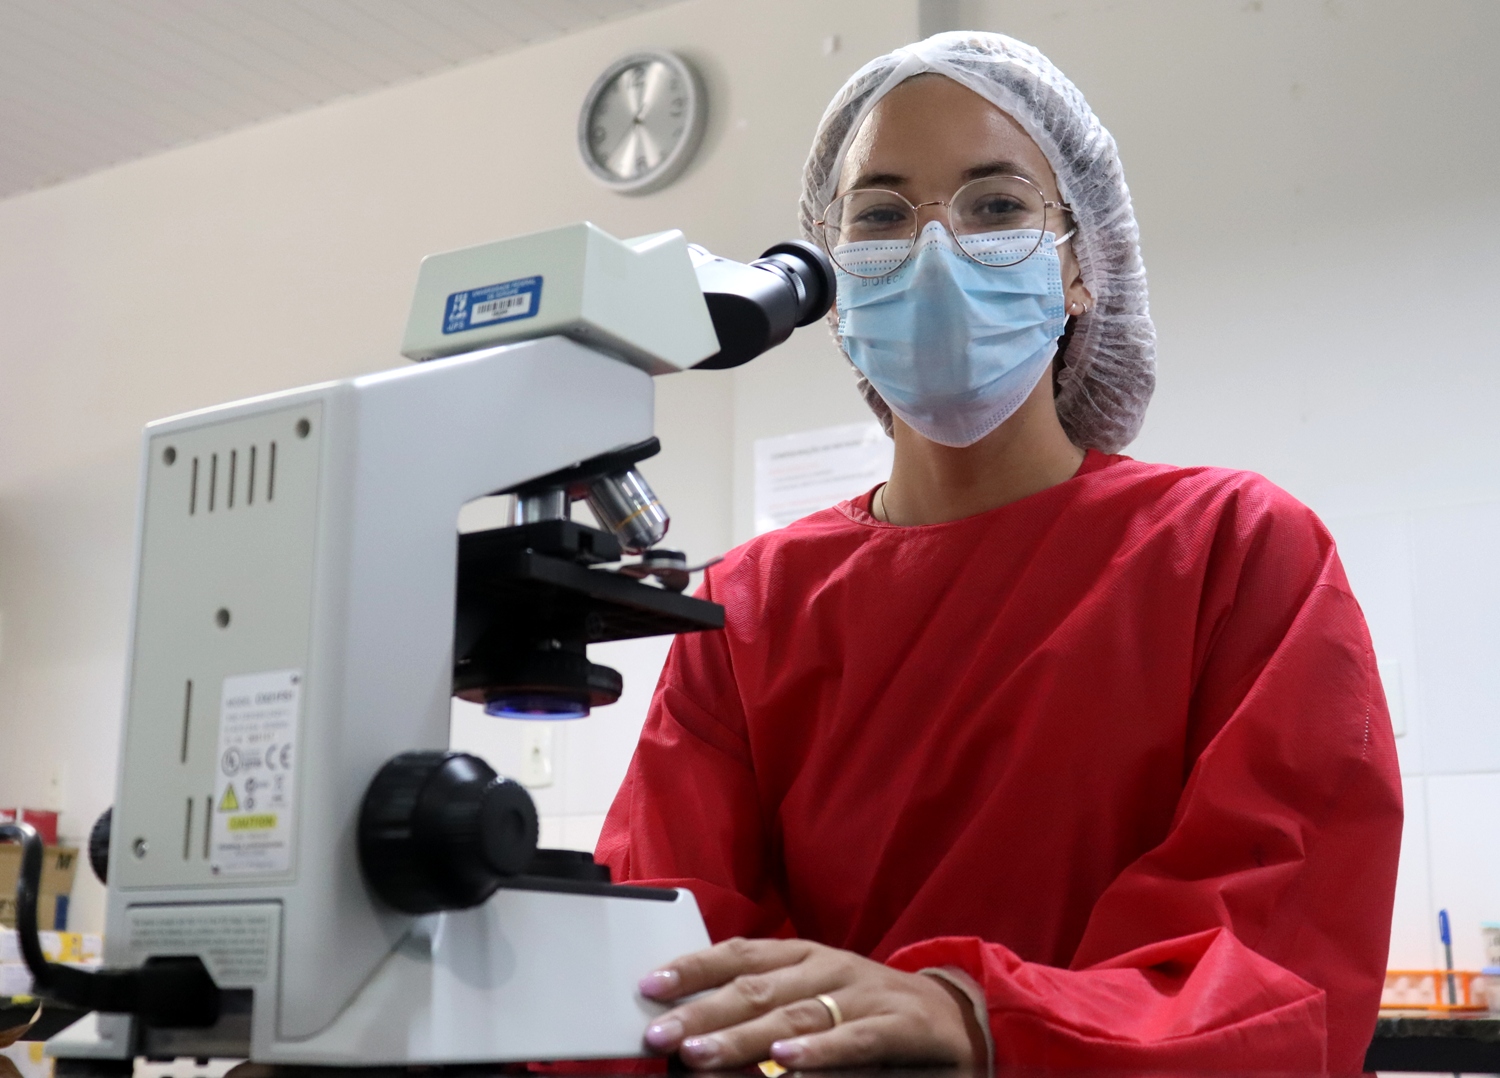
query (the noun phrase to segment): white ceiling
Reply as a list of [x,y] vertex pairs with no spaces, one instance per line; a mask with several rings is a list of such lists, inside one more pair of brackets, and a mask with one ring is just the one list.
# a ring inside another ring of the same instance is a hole
[[353,94],[359,94],[673,2],[669,0],[0,0],[0,198],[66,180],[106,167]]

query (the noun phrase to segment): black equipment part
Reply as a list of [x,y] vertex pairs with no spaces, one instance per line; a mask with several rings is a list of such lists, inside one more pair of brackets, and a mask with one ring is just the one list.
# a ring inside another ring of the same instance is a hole
[[[617,701],[623,690],[623,680],[615,669],[588,661],[584,647],[543,640],[531,646],[502,647],[464,664],[463,675],[454,677],[454,695],[473,703],[505,705],[505,711],[513,717],[538,718],[578,717],[590,708],[606,706]],[[558,709],[559,701],[568,706]]]
[[836,280],[830,258],[817,246],[799,241],[787,241],[770,247],[756,260],[746,265],[715,257],[699,262],[696,271],[720,345],[720,351],[694,365],[696,369],[724,369],[738,366],[787,340],[794,328],[815,322],[831,308],[836,294]]
[[141,967],[130,969],[83,970],[47,961],[42,951],[38,934],[37,905],[44,846],[34,828],[22,822],[0,824],[0,840],[21,842],[23,848],[16,895],[17,929],[21,952],[34,980],[34,991],[42,997],[86,1010],[137,1015],[148,1026],[168,1028],[208,1028],[217,1022],[220,1012],[220,991],[198,956],[153,956]]
[[589,643],[723,628],[725,614],[721,606],[667,590],[615,572],[588,567],[612,555],[618,558],[618,544],[608,533],[569,521],[544,522],[460,535],[455,642],[454,695],[484,704],[504,698],[548,697],[584,708],[609,704],[619,697],[621,682],[615,670],[588,661],[585,648]]
[[603,883],[611,883],[611,873],[608,866],[596,863],[591,853],[576,850],[543,848],[537,850],[527,872],[529,876]]
[[590,482],[600,477],[627,470],[636,464],[660,453],[660,440],[654,436],[641,442],[602,454],[568,467],[496,492],[498,494],[521,494],[554,489],[566,489],[574,500],[581,498]]
[[483,571],[486,563],[518,552],[533,552],[585,566],[619,561],[623,552],[612,533],[568,520],[546,520],[533,523],[467,533],[460,535],[459,558],[460,585],[475,573]]
[[403,912],[418,914],[473,907],[487,900],[505,877],[519,875],[530,865],[536,850],[538,824],[534,804],[525,789],[512,780],[500,778],[482,759],[465,753],[423,751],[399,754],[384,765],[368,786],[358,821],[358,846],[361,865],[370,888],[387,904]]
[[795,325],[799,328],[810,324],[824,316],[833,305],[836,297],[836,275],[830,258],[819,246],[805,241],[791,240],[778,243],[765,250],[752,265],[777,264],[794,278],[798,290],[801,316]]
[[[507,622],[540,620],[543,631],[554,622],[565,622],[556,629],[575,628],[580,642],[587,643],[723,628],[724,621],[722,606],[656,587],[621,574],[587,567],[582,554],[569,557],[549,540],[580,531],[593,533],[593,550],[612,538],[607,533],[568,521],[549,521],[460,535],[458,598],[461,617],[467,605]],[[461,626],[455,649],[461,655],[475,638],[473,628]]]
[[627,884],[612,884],[609,866],[595,862],[591,853],[564,849],[539,848],[524,875],[504,879],[501,889],[577,894],[601,895],[609,897],[669,901],[676,900],[676,889],[638,886]]
[[108,862],[112,823],[112,806],[104,811],[96,820],[90,831],[87,850],[90,866],[99,882],[107,885]]

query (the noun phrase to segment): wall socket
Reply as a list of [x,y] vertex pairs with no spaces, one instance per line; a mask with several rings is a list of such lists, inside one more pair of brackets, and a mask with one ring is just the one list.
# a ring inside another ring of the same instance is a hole
[[523,721],[521,736],[522,750],[521,767],[518,779],[523,786],[534,789],[550,786],[554,782],[553,753],[554,728],[551,723],[540,721]]

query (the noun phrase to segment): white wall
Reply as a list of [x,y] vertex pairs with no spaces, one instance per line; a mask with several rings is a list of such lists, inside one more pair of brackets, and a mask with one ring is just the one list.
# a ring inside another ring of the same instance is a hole
[[[0,733],[0,801],[62,808],[64,832],[78,839],[112,798],[126,635],[139,430],[150,419],[254,393],[394,366],[417,264],[428,253],[586,218],[621,236],[676,226],[719,253],[743,259],[794,233],[798,170],[821,107],[856,64],[915,35],[912,0],[823,0],[814,9],[795,0],[694,0],[369,96],[352,99],[0,203]],[[574,147],[577,107],[594,76],[619,54],[647,44],[679,50],[704,72],[711,101],[708,133],[697,164],[674,187],[641,199],[613,195],[585,176]],[[647,472],[675,517],[672,538],[696,557],[719,553],[731,543],[732,375],[691,373],[659,381],[659,431],[666,447]],[[661,658],[660,643],[613,648],[630,684],[627,701],[559,734],[556,787],[538,792],[550,839],[588,845],[622,772]],[[460,710],[455,735],[505,767],[517,748],[517,727]],[[74,894],[77,923],[98,924],[100,891],[85,871]],[[824,38],[838,34],[843,48],[825,56]]]

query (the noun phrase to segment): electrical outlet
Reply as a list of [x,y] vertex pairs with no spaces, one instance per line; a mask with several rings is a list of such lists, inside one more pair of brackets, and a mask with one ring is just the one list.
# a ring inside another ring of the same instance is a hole
[[528,788],[540,788],[550,786],[554,782],[553,761],[553,728],[550,723],[539,721],[524,722],[521,735],[522,747],[522,759],[519,781]]

